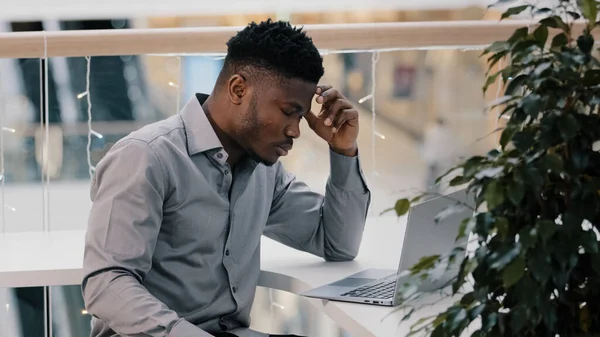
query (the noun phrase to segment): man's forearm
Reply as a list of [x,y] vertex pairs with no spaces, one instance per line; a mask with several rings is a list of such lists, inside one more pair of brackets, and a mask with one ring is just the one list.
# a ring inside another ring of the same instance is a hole
[[140,335],[156,337],[210,337],[213,336],[180,317],[173,311],[149,293],[147,289],[140,284],[135,277],[123,270],[114,269],[92,276],[84,281],[83,292],[88,312],[99,319],[120,335]]
[[370,193],[361,173],[358,157],[345,156],[332,150],[330,154],[330,178],[328,182],[323,210],[322,219],[325,233],[324,251],[326,260],[350,260],[356,257],[361,241],[370,200]]

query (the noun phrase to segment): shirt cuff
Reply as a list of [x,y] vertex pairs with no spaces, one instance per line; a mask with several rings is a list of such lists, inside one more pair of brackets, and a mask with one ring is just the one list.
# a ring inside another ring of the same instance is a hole
[[341,189],[355,191],[355,190],[366,191],[367,189],[366,183],[360,167],[359,155],[358,154],[354,157],[351,157],[339,154],[330,149],[330,182],[335,186]]
[[212,335],[199,328],[186,320],[182,318],[174,325],[169,334],[168,337],[213,337]]

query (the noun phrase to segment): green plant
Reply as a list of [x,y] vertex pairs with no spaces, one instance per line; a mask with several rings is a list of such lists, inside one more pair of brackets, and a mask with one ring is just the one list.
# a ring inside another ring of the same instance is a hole
[[[452,284],[452,294],[459,300],[437,316],[422,320],[413,326],[413,333],[421,332],[435,336],[460,336],[475,319],[481,326],[470,336],[579,336],[600,334],[600,251],[599,247],[600,203],[600,63],[595,57],[593,31],[600,23],[596,21],[599,4],[594,0],[572,1],[556,0],[553,8],[526,4],[505,10],[502,19],[527,11],[543,18],[531,26],[518,29],[506,40],[493,43],[482,52],[490,64],[483,90],[500,80],[505,94],[489,107],[498,109],[507,121],[501,132],[499,146],[483,156],[472,156],[450,171],[457,174],[450,182],[451,186],[466,185],[476,196],[476,213],[462,223],[459,237],[472,236],[477,242],[477,249],[462,261],[458,275]],[[463,249],[457,248],[445,256],[424,257],[411,271],[426,277],[434,268],[465,253]],[[399,216],[404,214],[413,200],[403,199],[397,202],[395,209]],[[504,66],[496,71],[501,59]]]

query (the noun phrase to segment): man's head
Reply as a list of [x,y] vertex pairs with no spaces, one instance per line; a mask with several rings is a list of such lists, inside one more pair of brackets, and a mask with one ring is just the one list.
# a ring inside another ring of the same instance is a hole
[[290,148],[294,138],[300,137],[299,124],[303,115],[310,111],[311,102],[316,90],[317,85],[324,72],[321,56],[309,37],[300,28],[295,28],[286,22],[269,20],[258,24],[253,22],[228,41],[228,50],[224,65],[216,83],[215,92],[221,102],[226,100],[229,119],[227,129],[231,137],[254,159],[268,165],[274,164],[281,155],[285,155]]

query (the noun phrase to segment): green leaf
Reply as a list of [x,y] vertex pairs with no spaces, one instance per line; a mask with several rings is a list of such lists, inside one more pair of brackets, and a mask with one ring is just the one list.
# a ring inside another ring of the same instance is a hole
[[449,327],[450,331],[454,331],[462,325],[463,323],[467,318],[467,311],[463,308],[457,308],[457,310],[453,310],[448,316],[447,320],[449,324]]
[[496,82],[497,77],[500,75],[500,72],[498,72],[494,74],[487,77],[486,82],[483,87],[483,92],[485,93],[489,87],[491,85]]
[[567,31],[569,30],[569,26],[564,22],[560,16],[552,16],[543,19],[539,21],[540,24],[553,28],[557,28],[563,30],[563,31]]
[[459,227],[459,232],[456,238],[456,240],[465,237],[469,234],[470,234],[472,230],[475,226],[476,222],[475,218],[471,217],[472,218],[467,218],[462,221]]
[[480,316],[481,314],[485,309],[486,305],[485,304],[481,304],[472,308],[469,313],[469,318],[473,320]]
[[518,206],[523,199],[525,192],[525,188],[524,183],[520,180],[512,180],[507,186],[507,196],[513,205]]
[[589,22],[589,27],[593,27],[594,23],[596,22],[597,14],[597,7],[596,0],[582,0],[582,13],[584,16]]
[[553,153],[548,153],[544,158],[544,162],[546,169],[550,170],[556,173],[562,173],[564,169],[564,165],[561,157]]
[[574,137],[577,133],[579,129],[579,125],[575,117],[571,114],[566,114],[560,118],[560,122],[558,124],[558,128],[563,139],[568,141]]
[[503,217],[497,217],[495,223],[498,235],[500,236],[503,241],[506,240],[508,234],[509,224],[507,219]]
[[466,294],[461,298],[460,303],[465,306],[468,306],[472,304],[475,300],[474,292],[470,292]]
[[502,276],[504,285],[507,289],[512,286],[518,282],[524,274],[525,270],[525,262],[522,257],[518,257],[511,262],[503,271]]
[[545,71],[551,68],[552,64],[552,62],[545,62],[540,64],[534,69],[534,70],[532,74],[536,77],[538,77],[542,75]]
[[584,54],[589,55],[592,50],[594,43],[594,37],[588,34],[584,34],[584,35],[579,36],[577,40],[577,45],[578,47]]
[[528,320],[528,316],[527,313],[529,308],[526,309],[520,306],[512,310],[510,317],[510,323],[511,329],[513,333],[517,333],[521,331],[525,324]]
[[537,227],[543,241],[545,243],[553,236],[557,229],[557,225],[553,221],[549,220],[541,220],[537,221]]
[[540,47],[541,48],[543,48],[546,43],[548,36],[548,30],[547,26],[541,25],[533,32],[533,37]]
[[431,269],[435,264],[440,257],[440,255],[434,255],[430,256],[426,256],[421,258],[415,265],[410,268],[410,270],[413,275],[425,270]]
[[488,183],[485,189],[485,200],[487,201],[488,207],[491,210],[497,207],[503,203],[505,197],[503,188],[499,182],[494,180]]
[[502,133],[500,139],[500,144],[503,150],[504,148],[505,150],[506,145],[511,141],[512,137],[517,129],[517,128],[511,125],[510,125],[506,127],[506,128]]
[[522,228],[519,232],[519,241],[525,248],[529,249],[534,247],[537,241],[537,229],[529,226]]
[[530,94],[522,99],[521,103],[523,108],[524,112],[533,118],[536,118],[540,111],[542,104],[542,99],[540,95],[534,94]]
[[490,263],[490,268],[497,270],[501,270],[515,258],[520,254],[521,246],[518,242],[511,246],[504,246],[495,252],[490,255],[491,265]]
[[532,6],[528,5],[522,5],[520,6],[512,7],[505,11],[502,15],[500,20],[502,20],[518,14],[524,11],[530,7]]
[[564,33],[560,33],[562,34],[557,34],[553,39],[551,45],[551,50],[560,50],[560,49],[568,44],[568,38],[566,34]]
[[595,86],[600,84],[600,69],[591,69],[587,71],[586,71],[583,77],[582,81],[584,85],[589,86]]
[[513,134],[512,138],[512,142],[514,145],[516,149],[523,153],[527,152],[535,142],[533,135],[529,131],[525,130]]
[[527,79],[528,79],[529,75],[522,74],[517,76],[517,77],[510,81],[505,91],[505,95],[513,95],[517,89],[521,88]]
[[524,40],[523,39],[527,38],[529,29],[528,27],[522,27],[517,29],[516,29],[507,41],[511,44],[513,45],[520,41]]
[[484,50],[481,55],[481,56],[485,55],[489,53],[496,53],[508,51],[510,47],[509,43],[505,41],[496,41],[486,48]]
[[471,181],[471,179],[463,176],[456,176],[450,181],[449,185],[452,186],[457,186],[462,185]]
[[404,198],[397,200],[397,201],[394,208],[396,212],[397,216],[402,216],[406,214],[410,208],[410,202],[408,199]]

